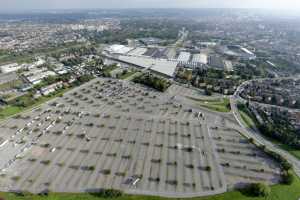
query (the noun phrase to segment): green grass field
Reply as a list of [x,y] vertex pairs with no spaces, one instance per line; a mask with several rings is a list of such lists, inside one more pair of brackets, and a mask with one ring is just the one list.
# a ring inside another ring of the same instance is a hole
[[239,110],[239,114],[240,113],[242,119],[248,128],[252,128],[255,127],[255,122],[253,120],[246,112]]
[[224,98],[206,99],[200,99],[191,97],[187,97],[187,98],[197,102],[199,105],[208,109],[219,112],[230,112],[230,103],[228,98]]
[[5,118],[13,115],[23,111],[23,109],[19,107],[15,106],[8,106],[4,108],[5,109],[0,110],[0,119],[4,119]]
[[237,107],[238,107],[238,111],[243,121],[246,126],[246,127],[256,129],[256,128],[258,124],[254,115],[244,104],[240,103],[239,103]]
[[[300,179],[296,178],[292,185],[283,185],[279,184],[271,187],[271,192],[270,196],[266,197],[253,197],[247,196],[242,193],[238,191],[233,191],[218,195],[207,197],[190,198],[187,200],[297,200],[300,196]],[[101,198],[94,194],[90,194],[84,193],[80,194],[56,193],[51,193],[47,196],[34,195],[30,194],[26,194],[23,196],[11,193],[0,193],[0,197],[5,200],[106,200],[110,198]],[[112,199],[119,200],[172,200],[172,198],[154,197],[150,196],[128,195],[124,195],[117,198]]]

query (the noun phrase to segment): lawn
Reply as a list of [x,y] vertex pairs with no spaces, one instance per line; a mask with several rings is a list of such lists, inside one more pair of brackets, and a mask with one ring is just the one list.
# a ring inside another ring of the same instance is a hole
[[252,128],[255,127],[255,123],[251,117],[245,112],[241,110],[239,110],[239,114],[240,113],[242,119],[247,126],[248,128]]
[[237,106],[238,110],[238,111],[243,121],[246,126],[246,127],[251,128],[256,128],[258,124],[254,115],[244,104],[240,103],[239,102]]
[[[264,197],[254,197],[246,196],[242,193],[238,191],[233,191],[218,195],[207,197],[190,198],[189,200],[297,200],[300,196],[300,179],[296,178],[292,185],[283,185],[279,184],[271,187],[271,192],[270,196],[266,198]],[[94,194],[90,194],[84,193],[80,194],[56,193],[51,193],[47,196],[43,196],[27,194],[24,196],[17,195],[12,193],[0,193],[0,197],[4,198],[4,200],[106,200],[110,198],[101,198]],[[124,195],[117,198],[111,198],[117,200],[172,200],[171,198],[155,197],[150,196],[128,195]]]
[[187,97],[187,98],[197,102],[199,105],[208,109],[219,112],[230,112],[230,103],[228,98],[224,98],[206,99],[200,99],[191,97]]
[[280,144],[282,143],[278,144],[279,147],[287,151],[294,156],[300,160],[300,150],[298,150],[289,146],[285,144]]
[[11,116],[18,113],[23,111],[23,109],[19,107],[15,106],[8,106],[4,108],[5,109],[0,110],[0,119],[3,119],[9,116]]

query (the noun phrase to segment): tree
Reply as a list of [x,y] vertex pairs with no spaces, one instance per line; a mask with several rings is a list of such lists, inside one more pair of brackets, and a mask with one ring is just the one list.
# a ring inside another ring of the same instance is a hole
[[293,183],[294,179],[294,177],[291,171],[284,171],[282,177],[282,181],[284,184],[291,185]]
[[253,195],[259,197],[266,197],[270,195],[271,191],[270,187],[267,185],[263,183],[253,183],[249,185],[248,192]]
[[211,96],[212,95],[212,91],[208,89],[205,89],[204,93],[206,94],[204,95]]

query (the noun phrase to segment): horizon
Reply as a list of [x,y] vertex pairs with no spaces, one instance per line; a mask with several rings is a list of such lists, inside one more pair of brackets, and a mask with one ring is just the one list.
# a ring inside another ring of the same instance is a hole
[[245,8],[241,7],[241,8],[234,7],[230,8],[230,7],[226,8],[222,7],[206,7],[182,8],[172,7],[158,8],[152,7],[154,8],[146,7],[142,7],[138,8],[50,8],[28,9],[14,9],[16,10],[5,9],[5,10],[0,8],[0,14],[39,14],[37,13],[44,14],[57,14],[52,12],[58,12],[62,13],[67,12],[78,12],[99,11],[116,11],[137,10],[143,11],[164,10],[217,10],[223,10],[244,11],[259,12],[263,11],[271,13],[279,13],[283,15],[299,15],[300,17],[300,13],[295,9],[279,9],[257,8]]
[[300,11],[300,3],[295,0],[282,0],[278,1],[266,0],[245,0],[241,2],[237,0],[200,0],[202,1],[188,0],[183,1],[181,0],[129,0],[125,3],[120,0],[112,0],[108,1],[98,0],[84,0],[86,1],[78,0],[46,0],[42,1],[34,0],[28,0],[25,2],[21,2],[18,0],[3,0],[2,5],[0,11],[21,11],[44,10],[88,10],[101,9],[105,10],[136,9],[252,9],[288,11]]

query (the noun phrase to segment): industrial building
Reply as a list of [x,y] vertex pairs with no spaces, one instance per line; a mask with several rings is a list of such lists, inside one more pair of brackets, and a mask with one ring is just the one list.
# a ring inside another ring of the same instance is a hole
[[13,63],[9,64],[0,66],[0,69],[2,73],[7,73],[16,71],[22,68],[22,66],[17,63]]
[[177,59],[179,62],[189,62],[191,55],[189,52],[180,52],[180,53]]
[[127,47],[123,45],[114,44],[116,45],[112,45],[105,49],[107,51],[112,54],[125,54],[132,50],[134,48]]
[[119,61],[132,64],[136,66],[138,66],[142,68],[146,68],[163,74],[171,77],[173,76],[176,68],[178,64],[178,62],[174,61],[169,61],[165,59],[158,59],[143,57],[136,57],[132,56],[120,55],[118,58]]
[[208,56],[205,54],[194,54],[192,60],[192,62],[204,64],[207,64],[208,62]]

